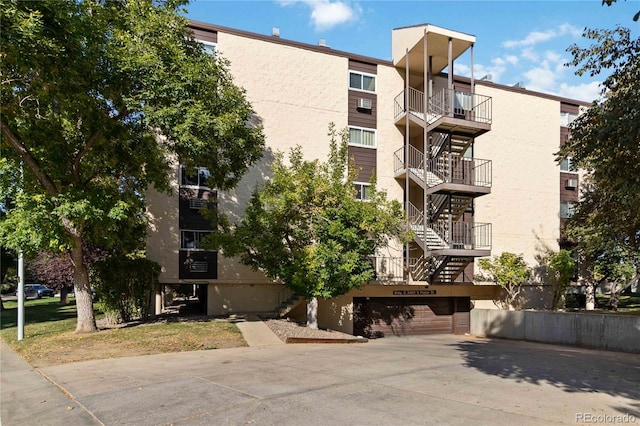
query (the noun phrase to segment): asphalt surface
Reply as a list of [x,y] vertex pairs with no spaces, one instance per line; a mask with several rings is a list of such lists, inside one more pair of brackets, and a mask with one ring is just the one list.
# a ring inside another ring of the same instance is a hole
[[459,425],[640,424],[640,355],[573,348],[525,342],[441,335],[404,338],[385,338],[362,344],[266,344],[250,347],[89,361],[34,369],[1,342],[1,424],[6,425],[304,425]]

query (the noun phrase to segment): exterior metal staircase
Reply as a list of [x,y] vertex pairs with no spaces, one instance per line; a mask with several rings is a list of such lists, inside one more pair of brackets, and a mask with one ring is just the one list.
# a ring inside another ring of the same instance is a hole
[[473,257],[443,256],[437,256],[433,270],[430,274],[430,282],[434,284],[449,284],[453,283],[469,264],[473,261]]

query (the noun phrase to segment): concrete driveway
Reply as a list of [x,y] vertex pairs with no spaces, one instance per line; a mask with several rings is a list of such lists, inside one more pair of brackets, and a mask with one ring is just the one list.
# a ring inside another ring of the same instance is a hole
[[44,368],[40,371],[50,382],[26,365],[24,373],[34,375],[24,381],[26,387],[37,389],[30,381],[43,380],[50,394],[38,398],[31,389],[32,407],[21,407],[19,378],[7,370],[6,347],[3,343],[2,424],[209,425],[380,425],[445,424],[530,425],[608,423],[640,423],[640,355],[590,350],[523,342],[442,335],[405,338],[385,338],[364,344],[278,345],[100,360]]

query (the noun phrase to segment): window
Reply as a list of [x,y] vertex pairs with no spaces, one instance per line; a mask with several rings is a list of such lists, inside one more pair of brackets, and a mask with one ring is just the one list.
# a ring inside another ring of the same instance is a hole
[[566,172],[577,173],[577,171],[572,169],[572,158],[568,157],[561,162],[560,167],[561,171]]
[[355,182],[354,184],[354,188],[356,192],[355,197],[355,199],[360,200],[367,200],[371,199],[371,194],[370,185],[369,183],[365,183]]
[[349,71],[349,88],[363,91],[375,93],[376,89],[376,79],[375,75],[367,74],[362,73],[354,71]]
[[216,43],[205,41],[199,40],[198,42],[203,46],[204,50],[205,53],[211,56],[215,56],[217,50],[217,46]]
[[573,113],[565,112],[561,112],[560,117],[560,125],[564,127],[568,127],[570,123],[574,121],[578,116],[577,114]]
[[570,202],[561,202],[560,205],[560,217],[564,219],[570,218],[574,213],[575,207],[574,203]]
[[180,235],[180,248],[187,250],[187,249],[194,250],[202,250],[202,240],[212,231],[181,230]]
[[208,187],[207,182],[210,176],[210,172],[205,168],[201,167],[197,167],[192,169],[188,169],[184,166],[180,166],[180,186],[204,187]]
[[349,143],[350,145],[367,147],[374,148],[376,147],[376,135],[375,130],[371,129],[367,129],[354,127],[349,127]]

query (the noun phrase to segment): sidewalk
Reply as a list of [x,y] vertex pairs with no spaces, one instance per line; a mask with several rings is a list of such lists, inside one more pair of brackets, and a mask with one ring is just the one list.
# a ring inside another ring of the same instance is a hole
[[242,333],[245,340],[250,347],[276,345],[284,344],[284,342],[272,332],[270,328],[261,320],[255,315],[248,315],[232,319],[228,321],[235,323]]
[[4,425],[29,425],[42,424],[55,426],[60,425],[96,425],[103,424],[96,419],[81,405],[68,396],[59,388],[48,380],[37,370],[32,367],[3,342],[0,343],[0,422]]

